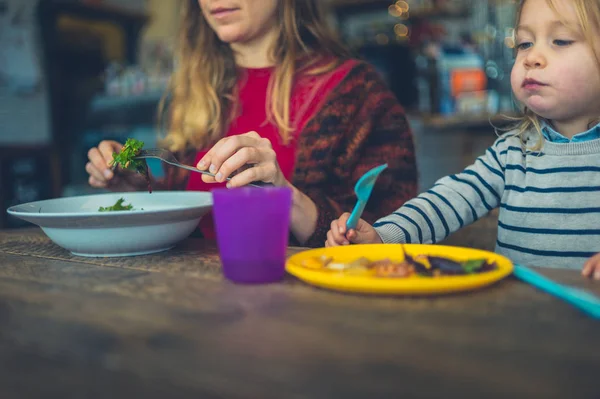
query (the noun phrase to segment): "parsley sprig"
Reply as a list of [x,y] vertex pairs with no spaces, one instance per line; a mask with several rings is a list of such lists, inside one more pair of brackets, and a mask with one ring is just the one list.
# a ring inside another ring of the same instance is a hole
[[124,198],[120,198],[114,205],[106,207],[99,207],[99,211],[101,212],[116,211],[125,211],[132,210],[134,205],[130,204],[124,205]]
[[132,138],[128,138],[125,143],[120,153],[113,153],[113,158],[108,166],[113,167],[119,166],[125,170],[132,170],[143,175],[147,183],[149,193],[152,192],[151,182],[147,163],[145,159],[134,159],[140,152],[144,146],[144,142]]
[[110,167],[117,165],[124,169],[132,170],[140,173],[147,174],[147,162],[143,159],[139,160],[133,158],[138,155],[144,145],[144,142],[130,138],[128,138],[120,153],[113,153],[113,159],[110,163]]

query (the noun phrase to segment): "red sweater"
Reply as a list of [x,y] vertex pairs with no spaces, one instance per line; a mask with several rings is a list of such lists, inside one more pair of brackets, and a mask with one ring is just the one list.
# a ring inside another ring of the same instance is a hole
[[[368,64],[351,60],[338,67],[328,79],[323,76],[310,83],[295,86],[305,88],[304,95],[294,92],[292,106],[295,110],[295,120],[302,120],[305,125],[299,124],[292,144],[293,148],[284,149],[279,159],[282,169],[293,185],[310,198],[316,205],[319,212],[316,229],[311,237],[303,245],[314,247],[323,246],[331,221],[342,213],[351,211],[356,201],[353,189],[356,182],[367,170],[387,162],[388,168],[379,176],[363,215],[364,219],[372,223],[379,218],[391,213],[417,194],[417,171],[412,136],[404,111],[377,71]],[[182,189],[191,185],[187,181],[198,178],[181,168],[167,167],[166,186],[172,189]],[[270,134],[275,138],[279,136],[259,124],[266,112],[262,110],[252,126],[247,118],[243,127],[239,125],[241,119],[236,122],[237,134],[254,130],[263,135]],[[192,165],[198,158],[197,150],[190,149],[178,155],[180,161]],[[313,112],[302,113],[298,111],[302,105],[309,107]],[[258,108],[264,108],[264,101],[254,101],[255,97],[250,96]],[[298,244],[292,236],[290,245]],[[331,82],[321,88],[318,83]]]

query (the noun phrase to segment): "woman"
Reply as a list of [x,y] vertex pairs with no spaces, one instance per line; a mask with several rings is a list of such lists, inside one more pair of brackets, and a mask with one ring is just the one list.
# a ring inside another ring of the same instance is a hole
[[[240,187],[255,180],[293,188],[293,193],[291,231],[298,244],[322,247],[331,221],[342,211],[351,209],[356,201],[353,186],[363,173],[378,164],[388,163],[389,169],[380,176],[362,217],[372,221],[396,208],[416,194],[416,168],[412,137],[403,109],[372,66],[352,59],[328,29],[318,0],[187,0],[184,5],[178,52],[178,67],[173,76],[168,97],[167,119],[168,133],[164,144],[178,155],[179,160],[216,174],[216,179],[169,168],[166,179],[157,186],[169,189],[206,190],[225,185],[225,178],[234,175],[228,187]],[[89,161],[86,166],[91,186],[118,190],[145,189],[145,183],[140,177],[120,172],[116,175],[107,167],[113,152],[121,150],[121,144],[111,141],[104,141],[89,151]],[[205,237],[214,238],[212,220],[208,216],[200,224]]]

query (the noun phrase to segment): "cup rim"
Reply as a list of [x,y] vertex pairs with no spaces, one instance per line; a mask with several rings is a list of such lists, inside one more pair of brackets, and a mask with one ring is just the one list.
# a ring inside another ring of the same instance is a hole
[[244,187],[224,188],[221,187],[211,190],[212,193],[226,193],[239,192],[237,193],[244,192],[242,193],[251,192],[267,192],[280,191],[282,192],[287,191],[291,192],[293,190],[289,187],[285,186],[272,186],[262,187],[242,186]]

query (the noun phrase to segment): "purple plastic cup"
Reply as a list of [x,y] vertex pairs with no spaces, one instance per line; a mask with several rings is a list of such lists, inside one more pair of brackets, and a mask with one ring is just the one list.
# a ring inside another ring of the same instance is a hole
[[216,189],[212,191],[213,197],[213,212],[217,241],[224,274],[226,278],[234,282],[243,283],[267,283],[281,280],[285,273],[286,250],[288,245],[292,192],[289,187],[272,187],[260,188],[244,187],[231,189]]

